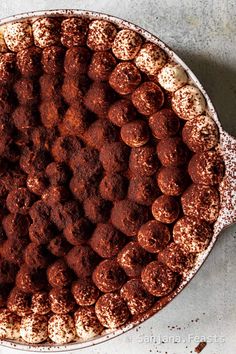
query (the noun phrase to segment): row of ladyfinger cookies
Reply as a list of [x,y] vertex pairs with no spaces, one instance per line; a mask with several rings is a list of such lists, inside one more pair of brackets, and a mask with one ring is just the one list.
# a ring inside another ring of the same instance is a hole
[[172,101],[172,105],[179,117],[188,120],[200,115],[205,111],[206,105],[205,100],[199,89],[192,85],[188,85],[188,77],[184,69],[179,65],[169,60],[163,50],[158,46],[152,43],[143,43],[142,37],[135,31],[128,29],[122,29],[118,31],[113,23],[103,20],[93,20],[88,23],[88,19],[74,17],[65,19],[60,23],[58,18],[47,17],[45,18],[34,18],[31,22],[27,21],[9,23],[1,27],[0,44],[0,51],[5,52],[9,51],[16,52],[26,49],[34,44],[41,48],[56,45],[61,43],[66,47],[86,45],[91,49],[97,51],[111,50],[117,59],[124,61],[130,60],[134,60],[136,65],[141,71],[150,76],[156,76],[159,83],[165,90],[173,93]]

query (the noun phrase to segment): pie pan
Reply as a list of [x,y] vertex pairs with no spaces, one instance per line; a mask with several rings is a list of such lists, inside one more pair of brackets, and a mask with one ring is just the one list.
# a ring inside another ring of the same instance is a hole
[[214,224],[214,233],[210,243],[206,250],[198,254],[197,259],[194,266],[183,279],[175,290],[155,303],[147,312],[137,316],[118,329],[112,330],[105,330],[102,335],[87,341],[80,342],[79,340],[66,345],[60,345],[48,343],[36,345],[30,345],[24,342],[19,341],[1,340],[2,345],[20,350],[37,351],[67,351],[76,350],[95,345],[117,336],[127,331],[146,320],[155,314],[171,301],[190,281],[197,272],[209,254],[222,230],[236,222],[236,139],[224,131],[209,97],[199,81],[188,67],[168,46],[155,36],[143,29],[133,24],[118,18],[112,16],[90,11],[76,10],[54,10],[50,11],[45,11],[26,13],[7,18],[0,21],[1,25],[16,21],[30,20],[35,17],[59,16],[74,17],[80,16],[87,17],[91,19],[103,19],[112,22],[121,28],[127,28],[135,31],[139,33],[147,40],[157,45],[165,51],[174,61],[182,66],[188,74],[190,82],[200,89],[205,98],[207,105],[206,111],[213,119],[218,126],[220,139],[219,145],[219,149],[225,164],[225,175],[219,187],[221,206],[220,212],[217,220]]

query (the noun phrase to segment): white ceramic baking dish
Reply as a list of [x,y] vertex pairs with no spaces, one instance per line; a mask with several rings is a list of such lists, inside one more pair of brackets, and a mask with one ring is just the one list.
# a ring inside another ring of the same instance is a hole
[[217,220],[214,225],[214,233],[211,241],[207,249],[203,252],[199,254],[195,265],[174,291],[156,303],[150,310],[134,319],[120,328],[113,330],[107,330],[100,336],[87,341],[79,341],[70,343],[66,345],[59,345],[48,342],[36,345],[30,345],[22,341],[1,340],[0,343],[4,346],[13,348],[18,350],[39,351],[69,351],[81,349],[87,347],[93,346],[98,343],[101,343],[124,333],[154,315],[158,316],[158,312],[176,296],[180,293],[183,288],[187,285],[203,264],[213,247],[222,230],[236,222],[236,139],[229,135],[222,127],[212,103],[209,97],[203,87],[194,74],[184,62],[165,44],[159,38],[134,24],[116,17],[91,11],[77,10],[53,10],[49,11],[32,12],[21,14],[0,20],[0,26],[10,22],[18,21],[29,20],[35,17],[56,16],[84,16],[93,19],[104,19],[115,23],[118,27],[131,29],[136,31],[142,35],[145,39],[158,45],[176,62],[180,64],[186,71],[190,79],[202,92],[207,102],[207,111],[214,120],[219,128],[220,138],[219,149],[223,157],[225,164],[225,175],[220,187],[221,209]]

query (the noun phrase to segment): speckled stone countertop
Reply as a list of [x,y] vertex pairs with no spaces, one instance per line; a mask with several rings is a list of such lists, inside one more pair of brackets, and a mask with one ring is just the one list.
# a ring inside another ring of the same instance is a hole
[[[78,8],[103,12],[129,20],[151,32],[167,43],[189,66],[198,77],[211,97],[223,126],[231,135],[236,135],[236,21],[236,4],[234,0],[164,0],[160,1],[150,0],[89,0],[85,1],[59,0],[1,0],[0,5],[0,18],[23,12],[37,10],[61,8]],[[206,340],[207,344],[201,353],[208,354],[236,354],[236,307],[235,302],[236,284],[235,280],[236,268],[236,226],[232,226],[221,234],[212,252],[201,269],[189,285],[180,295],[158,314],[140,326],[117,338],[89,349],[79,351],[84,354],[144,354],[148,353],[171,354],[184,354],[193,353],[199,342]],[[0,347],[0,354],[10,353],[14,354],[15,351]]]

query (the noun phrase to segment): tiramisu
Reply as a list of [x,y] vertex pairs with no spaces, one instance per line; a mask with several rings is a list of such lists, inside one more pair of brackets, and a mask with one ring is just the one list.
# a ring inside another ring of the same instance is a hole
[[83,17],[39,17],[32,20],[9,23],[0,30],[0,305],[0,339],[18,340],[37,345],[46,341],[63,344],[78,340],[83,341],[102,334],[107,328],[112,330],[132,321],[133,317],[146,312],[163,297],[173,292],[194,264],[196,255],[208,247],[219,211],[219,185],[224,175],[224,164],[218,150],[218,129],[208,112],[203,94],[191,81],[183,68],[177,64],[157,45],[147,41],[137,31],[119,27],[110,21]]

